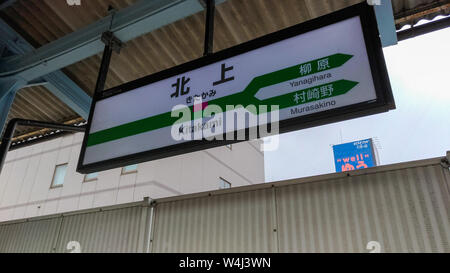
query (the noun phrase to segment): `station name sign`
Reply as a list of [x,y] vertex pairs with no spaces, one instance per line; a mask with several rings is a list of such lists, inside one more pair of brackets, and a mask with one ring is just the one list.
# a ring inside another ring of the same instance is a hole
[[276,126],[276,134],[386,111],[395,108],[383,56],[373,7],[362,3],[260,38],[108,90],[94,98],[83,143],[77,170],[83,174],[185,153],[269,135]]

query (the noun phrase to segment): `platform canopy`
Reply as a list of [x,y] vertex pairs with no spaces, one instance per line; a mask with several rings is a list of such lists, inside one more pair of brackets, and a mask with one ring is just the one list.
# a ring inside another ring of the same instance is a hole
[[[120,54],[113,55],[105,88],[110,88],[165,69],[202,57],[205,22],[205,3],[201,0],[82,0],[78,1],[32,0],[0,0],[0,131],[9,119],[18,118],[73,124],[81,123],[87,118],[101,60],[103,45],[100,39],[103,32],[110,29],[125,45]],[[332,12],[360,2],[362,0],[216,0],[214,43],[214,52],[245,42],[264,35]],[[449,0],[379,0],[383,4],[393,5],[391,10],[397,30],[407,24],[414,24],[422,18],[431,19],[438,15],[448,15],[450,9]],[[28,128],[18,128],[14,140],[16,144],[25,142],[29,139],[48,135],[48,130]],[[110,4],[117,12],[107,12]]]

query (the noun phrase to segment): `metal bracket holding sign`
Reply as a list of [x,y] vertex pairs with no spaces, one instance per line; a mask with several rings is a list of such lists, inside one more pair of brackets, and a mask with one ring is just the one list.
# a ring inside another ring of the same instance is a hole
[[[91,109],[87,131],[84,138],[77,170],[83,173],[99,171],[214,147],[249,139],[250,126],[246,123],[241,127],[226,122],[225,118],[211,122],[213,118],[230,112],[227,107],[241,105],[247,114],[258,118],[278,108],[280,133],[344,120],[387,111],[395,108],[394,102],[384,59],[373,8],[364,2],[350,7],[201,58],[96,94]],[[217,138],[209,142],[203,135],[200,139],[186,138],[177,139],[172,136],[175,131],[181,135],[198,130],[203,131],[205,127],[214,127]],[[226,141],[230,131],[236,135],[239,130],[246,130],[245,138]],[[187,118],[180,118],[186,109],[189,114]],[[197,98],[203,99],[199,105]]]
[[111,19],[110,23],[109,30],[102,33],[101,40],[105,45],[101,61],[101,63],[97,79],[94,93],[97,94],[97,93],[101,94],[103,92],[106,79],[109,69],[109,67],[113,51],[120,55],[121,49],[126,45],[122,41],[115,36],[110,30],[115,16],[116,11],[110,4],[108,8],[108,13],[111,14]]

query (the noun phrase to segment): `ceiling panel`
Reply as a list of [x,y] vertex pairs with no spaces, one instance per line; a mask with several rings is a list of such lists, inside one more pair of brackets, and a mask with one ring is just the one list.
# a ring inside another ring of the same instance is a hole
[[[215,22],[214,51],[218,51],[253,39],[357,3],[362,0],[229,0],[217,6]],[[111,62],[106,84],[107,89],[171,67],[201,57],[203,49],[204,25],[205,12],[201,12],[127,42],[119,55],[114,53]],[[44,0],[19,0],[0,12],[0,16],[35,47],[39,47],[89,25],[106,16],[109,4],[118,11],[134,3],[138,0],[82,0],[82,6],[68,6],[66,1]],[[80,117],[43,87],[24,88],[18,93],[9,117],[16,117],[58,122],[71,121]],[[98,54],[62,69],[65,73],[90,95],[93,94],[102,55]],[[449,0],[393,0],[393,6],[397,21],[403,24],[413,20],[403,18],[416,9],[424,10],[428,7],[442,7],[448,4]],[[19,129],[16,135],[29,133],[30,129]]]

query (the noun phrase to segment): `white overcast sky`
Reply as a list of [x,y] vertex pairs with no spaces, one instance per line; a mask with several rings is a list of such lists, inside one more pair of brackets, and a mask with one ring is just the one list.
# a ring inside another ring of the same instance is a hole
[[265,152],[265,168],[266,182],[330,173],[334,172],[332,145],[363,139],[374,138],[378,151],[381,165],[445,156],[446,152],[450,150],[450,28],[445,29],[403,41],[394,46],[385,48],[384,53],[397,109],[389,112],[308,129],[284,134],[280,136],[280,145],[278,150],[270,152]]

